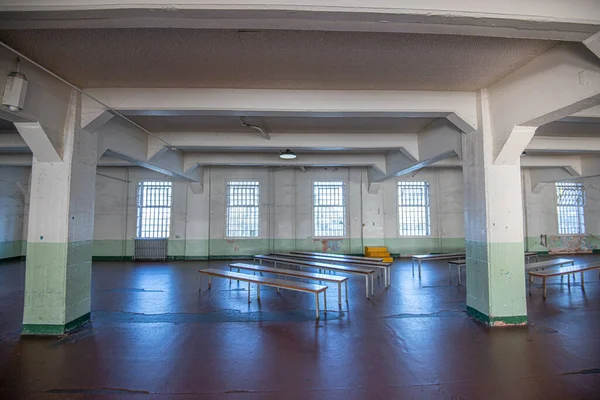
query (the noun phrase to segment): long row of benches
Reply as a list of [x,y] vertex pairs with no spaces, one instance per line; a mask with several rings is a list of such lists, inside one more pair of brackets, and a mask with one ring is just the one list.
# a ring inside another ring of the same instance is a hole
[[[390,263],[386,263],[365,257],[334,255],[322,253],[306,252],[296,252],[284,254],[257,255],[253,259],[261,264],[233,263],[229,265],[229,271],[210,269],[200,270],[201,275],[208,275],[208,288],[211,288],[213,276],[229,279],[230,283],[234,280],[248,283],[248,303],[251,299],[250,294],[251,284],[255,284],[257,288],[257,298],[260,302],[260,286],[266,286],[275,287],[278,293],[280,289],[288,289],[315,294],[316,318],[319,319],[319,295],[323,292],[324,304],[324,313],[327,311],[326,298],[327,285],[321,285],[321,282],[329,282],[338,284],[338,305],[342,307],[342,283],[346,288],[346,302],[348,302],[348,277],[329,274],[322,274],[321,271],[359,275],[365,277],[366,294],[367,298],[374,294],[374,277],[376,272],[382,272],[386,286],[391,282],[390,275]],[[277,268],[278,264],[317,269],[319,273],[291,269]],[[318,281],[320,284],[314,284],[288,280],[287,277]],[[262,276],[263,272],[274,275],[278,278],[270,278]],[[263,262],[273,263],[273,267],[262,266]],[[241,271],[250,271],[253,275],[241,273]]]
[[[260,264],[234,263],[229,265],[229,271],[210,269],[198,271],[208,276],[210,290],[212,277],[220,277],[248,283],[248,302],[250,302],[250,284],[256,284],[258,301],[260,301],[260,285],[275,287],[278,293],[280,289],[288,289],[315,294],[316,312],[316,318],[319,319],[319,295],[323,293],[325,314],[327,310],[326,299],[327,285],[321,285],[322,282],[329,282],[338,284],[338,305],[342,307],[342,283],[346,287],[346,302],[348,302],[348,277],[320,273],[324,271],[364,276],[365,282],[366,297],[374,296],[374,279],[377,272],[382,272],[386,288],[391,284],[391,263],[385,263],[364,257],[336,255],[323,253],[309,252],[293,252],[253,256]],[[584,291],[584,272],[589,270],[600,269],[600,263],[592,263],[575,266],[572,259],[560,258],[526,264],[525,271],[529,276],[529,288],[530,294],[534,276],[543,279],[543,294],[546,299],[546,280],[550,277],[567,275],[570,283],[570,275],[580,272],[581,276],[581,286]],[[419,278],[421,274],[421,262],[425,260],[448,260],[449,278],[451,283],[451,266],[457,267],[458,283],[461,286],[461,273],[460,269],[466,266],[465,258],[455,259],[459,257],[464,257],[466,253],[445,253],[445,254],[412,255],[413,276],[415,260],[418,264]],[[318,281],[320,284],[287,280],[287,277]],[[300,270],[281,268],[277,268],[278,264],[299,267]],[[525,252],[526,261],[530,259],[536,253]],[[274,274],[277,278],[262,277],[263,273]],[[319,272],[302,271],[303,267],[319,270]],[[273,263],[273,267],[263,266],[263,262]],[[253,275],[240,273],[240,271],[251,271]]]

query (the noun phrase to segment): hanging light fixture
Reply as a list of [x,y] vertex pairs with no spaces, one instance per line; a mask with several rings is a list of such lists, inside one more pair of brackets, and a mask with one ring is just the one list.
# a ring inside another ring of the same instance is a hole
[[289,160],[294,159],[297,157],[295,153],[291,152],[290,149],[286,149],[285,152],[280,152],[279,156],[282,160],[283,159]]

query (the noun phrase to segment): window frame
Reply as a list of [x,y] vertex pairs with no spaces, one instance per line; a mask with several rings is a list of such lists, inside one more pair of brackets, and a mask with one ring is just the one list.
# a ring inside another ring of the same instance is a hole
[[[262,237],[261,229],[262,229],[261,219],[262,207],[262,201],[263,191],[261,187],[263,182],[259,179],[245,178],[231,178],[225,180],[224,191],[225,200],[224,203],[224,218],[225,222],[224,231],[224,238],[229,239],[256,239]],[[258,204],[256,207],[258,208],[257,229],[256,228],[257,234],[256,236],[228,236],[229,229],[228,228],[229,224],[228,211],[229,205],[228,201],[229,197],[229,185],[233,182],[237,182],[258,183]]]
[[[138,179],[135,186],[136,210],[136,228],[135,239],[170,239],[172,233],[173,215],[173,198],[174,186],[172,181],[164,179]],[[143,237],[140,235],[142,226],[141,222],[142,220],[142,208],[169,208],[169,223],[167,224],[168,234],[167,236],[153,237]],[[159,207],[155,206],[142,206],[140,202],[141,196],[140,191],[144,183],[168,183],[170,187],[170,199],[169,206],[163,206]]]
[[[396,232],[398,238],[423,238],[432,237],[433,228],[432,207],[431,182],[425,180],[397,180],[395,187],[396,217]],[[416,183],[425,183],[427,190],[428,201],[426,206],[427,210],[427,234],[423,235],[403,235],[401,230],[401,226],[400,197],[400,189],[401,183],[415,184]]]
[[[347,183],[345,179],[340,179],[333,178],[329,179],[324,179],[312,180],[311,185],[311,201],[312,205],[311,209],[312,217],[312,232],[313,238],[324,239],[343,239],[348,238],[349,233],[349,229],[348,222],[349,224],[348,211],[348,196]],[[344,220],[343,227],[343,236],[320,235],[322,236],[316,234],[315,197],[315,183],[319,183],[321,182],[341,182],[343,190],[342,196],[343,202],[343,216]]]
[[[585,215],[586,195],[585,187],[582,183],[576,182],[555,182],[555,186],[554,190],[555,196],[555,204],[557,227],[557,233],[559,236],[582,235],[586,233]],[[561,215],[560,208],[578,208],[578,232],[570,233],[561,233]],[[559,197],[558,190],[561,185],[570,186],[576,186],[580,190],[582,199],[582,205],[559,205]]]

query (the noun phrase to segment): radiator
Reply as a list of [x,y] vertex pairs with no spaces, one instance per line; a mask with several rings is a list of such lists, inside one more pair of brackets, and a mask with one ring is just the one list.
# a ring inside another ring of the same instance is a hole
[[133,260],[166,260],[167,254],[168,243],[168,239],[135,239],[134,252]]

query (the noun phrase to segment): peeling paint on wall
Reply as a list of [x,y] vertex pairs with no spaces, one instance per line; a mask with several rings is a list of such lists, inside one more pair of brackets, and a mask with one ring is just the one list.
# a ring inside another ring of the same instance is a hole
[[546,246],[550,253],[590,253],[599,248],[600,242],[600,238],[592,234],[579,234],[577,235],[546,235]]
[[232,245],[234,253],[239,253],[239,245],[236,244],[235,240],[226,240],[227,244]]
[[315,249],[323,252],[327,252],[328,250],[332,252],[340,251],[342,247],[343,239],[313,239],[313,243],[315,244]]

